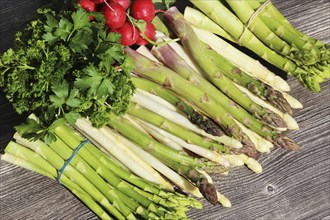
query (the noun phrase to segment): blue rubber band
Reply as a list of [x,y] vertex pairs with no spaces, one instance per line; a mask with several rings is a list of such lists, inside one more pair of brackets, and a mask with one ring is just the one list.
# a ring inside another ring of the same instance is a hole
[[86,140],[82,141],[74,151],[70,157],[68,158],[63,166],[59,171],[57,178],[57,182],[61,184],[60,179],[62,175],[63,172],[67,166],[71,161],[73,158],[83,146],[89,142],[90,142],[89,140]]

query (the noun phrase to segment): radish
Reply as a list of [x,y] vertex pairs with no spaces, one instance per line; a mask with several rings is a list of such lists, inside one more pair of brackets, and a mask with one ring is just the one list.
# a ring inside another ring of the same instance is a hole
[[126,13],[123,7],[117,3],[111,2],[109,3],[108,3],[102,8],[102,12],[103,12],[105,17],[107,26],[111,28],[120,28],[125,23],[126,19]]
[[109,2],[114,2],[121,5],[124,9],[125,11],[129,8],[130,4],[130,0],[109,0]]
[[[156,34],[154,25],[152,23],[148,22],[147,24],[146,22],[145,32],[144,30],[145,37],[146,37],[151,40],[152,40],[155,35]],[[148,41],[144,39],[140,31],[139,30],[139,35],[137,40],[136,43],[138,45],[145,45],[149,43]]]
[[147,22],[151,22],[154,17],[156,12],[155,7],[152,1],[153,0],[134,0],[131,6],[131,14],[134,18],[138,20],[141,19]]
[[95,11],[96,7],[95,3],[93,1],[87,0],[78,0],[77,3],[88,12],[90,12]]
[[126,21],[124,25],[121,27],[117,29],[112,29],[111,31],[120,33],[122,36],[120,43],[125,46],[130,46],[136,43],[136,40],[137,42],[139,32],[137,28],[131,23],[127,21]]

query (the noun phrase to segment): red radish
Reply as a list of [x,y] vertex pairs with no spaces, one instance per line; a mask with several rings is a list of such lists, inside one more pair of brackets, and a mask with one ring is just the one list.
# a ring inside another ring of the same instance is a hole
[[[152,40],[155,35],[156,34],[154,25],[151,23],[146,23],[146,27],[144,33],[147,38],[151,40]],[[148,41],[143,38],[141,32],[139,31],[138,41],[137,39],[136,44],[139,45],[145,45],[149,43]]]
[[153,0],[134,0],[131,6],[131,14],[134,18],[138,20],[141,19],[147,22],[151,22],[155,15],[156,11],[155,12],[155,7],[152,1]]
[[104,0],[90,0],[92,1],[96,4],[100,4],[104,2]]
[[105,4],[102,9],[102,11],[104,14],[106,21],[107,26],[111,28],[118,28],[122,26],[125,23],[126,19],[126,14],[124,8],[120,5],[116,3],[112,2]]
[[130,0],[109,0],[109,2],[114,2],[119,4],[123,7],[125,11],[129,8],[130,4]]
[[77,3],[88,12],[90,12],[95,11],[96,7],[94,2],[89,0],[78,0]]
[[125,46],[130,46],[136,43],[136,40],[137,42],[139,32],[137,28],[130,22],[126,21],[124,25],[118,29],[112,29],[111,31],[120,33],[122,36],[120,43]]

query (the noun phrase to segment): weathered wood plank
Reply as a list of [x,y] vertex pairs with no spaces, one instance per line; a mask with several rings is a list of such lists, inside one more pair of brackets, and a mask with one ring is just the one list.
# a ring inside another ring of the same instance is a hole
[[[304,109],[295,111],[294,115],[302,129],[288,134],[304,148],[299,152],[288,152],[284,150],[277,149],[268,156],[264,156],[260,161],[265,171],[261,175],[252,174],[248,169],[235,169],[228,176],[214,175],[217,188],[232,200],[233,208],[227,209],[217,206],[213,206],[202,200],[205,206],[204,210],[192,210],[188,215],[195,219],[256,219],[260,220],[277,219],[321,219],[326,220],[330,219],[330,177],[329,173],[330,157],[330,117],[329,113],[330,105],[330,82],[322,84],[322,92],[318,94],[309,93],[297,83],[295,79],[289,78],[293,96],[299,99],[304,105]],[[0,160],[0,218],[5,220],[14,219],[98,219],[79,200],[61,186],[53,181],[41,176],[9,164]],[[287,1],[273,0],[274,3],[293,24],[301,30],[321,40],[330,43],[330,1],[317,1],[307,0],[296,1],[292,0]],[[8,48],[12,39],[13,30],[18,30],[23,22],[28,18],[41,1],[16,1],[14,6],[13,1],[2,0],[0,5],[1,13],[0,30],[1,38],[0,51]],[[1,133],[8,129],[17,119],[2,102],[0,108],[1,122]],[[1,134],[1,145],[9,140]],[[10,116],[16,119],[12,121],[8,120]],[[5,112],[7,117],[2,117]]]

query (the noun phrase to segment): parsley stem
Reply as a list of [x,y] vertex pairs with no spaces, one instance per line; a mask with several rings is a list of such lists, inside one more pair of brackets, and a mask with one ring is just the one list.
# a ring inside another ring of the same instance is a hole
[[72,36],[72,34],[73,34],[75,30],[73,30],[73,32],[72,30],[67,38],[67,41],[69,41]]
[[3,76],[4,74],[5,73],[9,70],[10,70],[10,67],[8,67],[3,71],[2,72]]
[[16,66],[21,69],[27,69],[34,70],[37,68],[29,66],[25,64],[24,65]]

